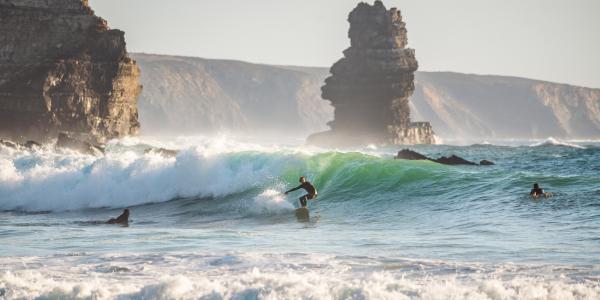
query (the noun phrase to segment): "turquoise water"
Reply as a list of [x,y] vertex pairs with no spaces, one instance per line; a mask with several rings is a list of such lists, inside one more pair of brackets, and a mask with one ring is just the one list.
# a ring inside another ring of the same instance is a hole
[[[152,142],[131,141],[110,144],[106,157],[93,157],[47,149],[36,151],[1,150],[0,167],[0,294],[10,298],[47,296],[53,293],[66,297],[154,299],[158,298],[232,298],[435,299],[593,299],[600,296],[600,145],[592,142],[565,144],[553,140],[534,145],[415,146],[410,148],[432,157],[455,154],[474,161],[493,160],[496,166],[444,166],[432,162],[393,160],[397,148],[338,151],[302,147],[240,144],[230,141],[209,141],[183,146],[176,158],[143,152]],[[309,204],[311,220],[297,220],[293,210],[301,191],[285,197],[281,192],[294,186],[301,175],[307,176],[319,190],[319,198]],[[130,227],[92,224],[118,215],[125,206],[131,209]],[[555,196],[533,201],[527,194],[535,181]]]

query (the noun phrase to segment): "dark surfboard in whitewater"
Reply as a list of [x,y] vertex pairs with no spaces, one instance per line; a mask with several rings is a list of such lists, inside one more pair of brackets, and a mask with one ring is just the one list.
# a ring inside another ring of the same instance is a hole
[[309,220],[309,210],[306,208],[298,208],[297,210],[296,208],[295,214],[299,221],[300,220]]

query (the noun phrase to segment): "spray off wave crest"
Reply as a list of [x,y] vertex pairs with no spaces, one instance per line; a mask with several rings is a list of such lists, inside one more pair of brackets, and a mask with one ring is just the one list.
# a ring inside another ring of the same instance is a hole
[[49,151],[16,153],[8,157],[4,155],[0,159],[0,209],[7,210],[46,211],[60,211],[107,207],[116,208],[168,201],[180,197],[218,197],[245,191],[272,182],[281,172],[286,160],[294,160],[293,156],[285,155],[266,155],[258,153],[232,153],[216,154],[206,153],[197,148],[191,148],[181,152],[175,157],[164,157],[158,154],[146,153],[136,153],[132,151],[110,152],[105,156],[99,158],[72,153],[68,155]]
[[568,142],[559,140],[552,137],[550,137],[545,140],[544,141],[533,144],[532,147],[547,146],[561,146],[574,148],[581,149],[586,149],[583,146]]

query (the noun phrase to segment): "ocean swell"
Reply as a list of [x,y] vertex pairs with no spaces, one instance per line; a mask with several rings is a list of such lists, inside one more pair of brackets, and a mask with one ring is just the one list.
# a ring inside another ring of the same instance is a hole
[[106,156],[97,157],[66,151],[56,151],[47,147],[33,151],[8,149],[0,146],[0,210],[17,210],[30,212],[49,211],[55,212],[96,208],[119,208],[164,202],[181,198],[192,198],[194,202],[206,198],[219,199],[235,195],[248,214],[288,212],[299,195],[282,196],[282,191],[296,185],[299,176],[307,176],[319,189],[319,199],[332,203],[343,201],[355,201],[357,205],[366,205],[370,209],[378,209],[368,204],[378,201],[399,201],[393,199],[446,199],[450,201],[461,198],[470,199],[470,195],[486,196],[498,198],[497,194],[518,196],[527,193],[531,183],[543,179],[545,183],[562,186],[566,190],[565,182],[581,184],[577,190],[590,192],[599,179],[594,161],[584,164],[573,154],[594,156],[598,149],[593,147],[583,150],[572,147],[545,147],[535,151],[530,147],[511,148],[492,146],[449,147],[445,146],[432,146],[424,153],[433,156],[449,155],[457,152],[469,159],[490,158],[499,163],[495,167],[447,166],[428,161],[393,160],[389,149],[361,152],[335,152],[324,150],[309,152],[301,148],[274,148],[237,145],[225,140],[188,147],[174,157],[163,156],[158,152],[145,152],[148,145],[135,141],[125,141],[110,144]]

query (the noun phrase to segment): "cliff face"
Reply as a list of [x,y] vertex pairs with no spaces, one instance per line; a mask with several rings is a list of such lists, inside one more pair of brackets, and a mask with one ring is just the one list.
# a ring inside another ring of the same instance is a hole
[[262,134],[280,134],[293,137],[304,137],[310,133],[325,129],[325,124],[332,114],[332,109],[320,96],[319,87],[326,75],[319,69],[259,65],[236,61],[212,60],[197,58],[141,54],[132,54],[142,69],[141,82],[145,87],[139,101],[140,120],[143,125],[142,132],[154,134],[187,133],[213,133],[221,131],[227,131]]
[[600,138],[600,89],[594,89],[513,77],[475,75],[445,72],[418,72],[416,78],[416,90],[412,100],[412,110],[415,117],[430,120],[436,129],[436,133],[444,139],[451,140],[540,139],[547,137],[593,139]]
[[407,32],[399,10],[394,8],[387,10],[381,1],[375,1],[374,6],[362,2],[349,14],[351,47],[343,52],[345,57],[331,67],[331,77],[327,78],[322,89],[322,97],[330,101],[335,108],[334,119],[330,124],[332,131],[310,136],[307,142],[322,145],[400,144],[433,143],[434,138],[431,126],[425,122],[413,124],[410,119],[409,98],[414,90],[414,73],[418,67],[413,49],[407,49]]
[[95,15],[84,0],[0,0],[0,136],[21,140],[26,139],[43,140],[56,137],[58,132],[64,131],[90,142],[101,143],[109,139],[137,133],[139,129],[137,118],[137,97],[141,90],[138,80],[139,70],[134,61],[127,56],[123,32],[109,29],[105,21]]
[[[139,100],[140,119],[143,125],[142,132],[152,133],[177,134],[183,131],[190,133],[210,133],[216,130],[242,131],[260,134],[276,129],[287,136],[304,138],[309,134],[327,129],[327,123],[333,119],[333,107],[320,97],[320,89],[324,79],[330,74],[327,68],[288,67],[251,64],[242,62],[140,54],[132,54],[142,70],[141,81],[145,87]],[[444,72],[415,72],[415,91],[410,100],[412,120],[429,120],[436,129],[436,135],[445,140],[462,140],[475,142],[487,140],[515,138],[524,139],[544,139],[550,136],[561,138],[600,138],[600,89],[594,89],[513,77],[474,75]]]

